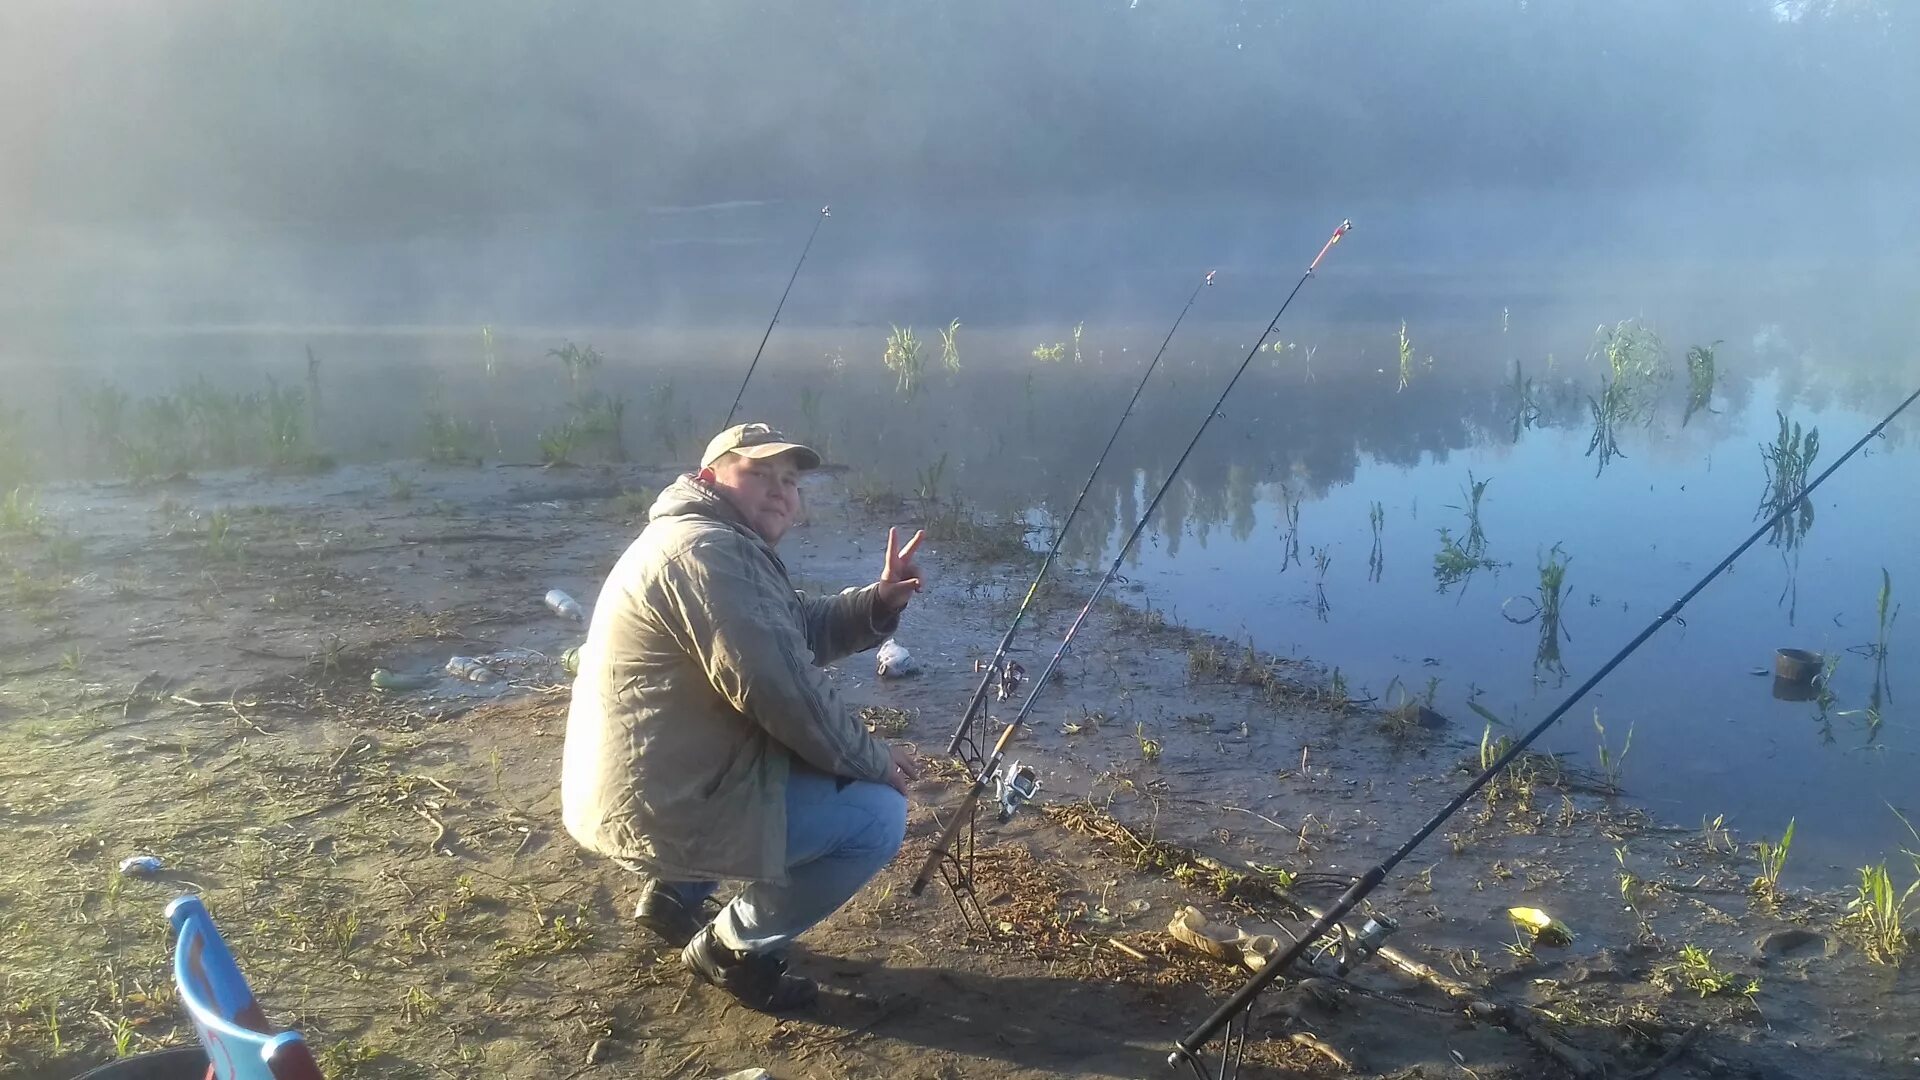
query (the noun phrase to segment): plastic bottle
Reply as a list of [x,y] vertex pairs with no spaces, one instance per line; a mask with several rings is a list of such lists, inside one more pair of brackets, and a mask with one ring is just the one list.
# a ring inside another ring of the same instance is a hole
[[569,648],[562,653],[561,661],[563,669],[570,676],[578,676],[581,646],[574,646]]
[[445,670],[450,675],[478,683],[491,682],[495,677],[495,673],[483,662],[473,657],[455,656],[448,661]]
[[552,589],[545,594],[545,603],[553,612],[563,617],[582,623],[586,621],[586,610],[564,590]]

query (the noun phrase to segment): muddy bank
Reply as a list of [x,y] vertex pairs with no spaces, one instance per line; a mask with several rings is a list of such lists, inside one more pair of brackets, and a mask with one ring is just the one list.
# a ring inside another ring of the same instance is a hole
[[[567,691],[557,658],[581,633],[540,604],[551,586],[589,601],[668,472],[657,469],[466,469],[400,465],[289,478],[224,473],[150,490],[96,484],[46,489],[38,527],[0,537],[0,812],[7,994],[0,1004],[0,1076],[69,1077],[112,1055],[188,1038],[167,984],[164,900],[186,890],[202,892],[273,1015],[306,1031],[333,1076],[709,1076],[761,1064],[780,1077],[1128,1077],[1162,1075],[1166,1047],[1235,985],[1239,974],[1175,946],[1164,926],[1187,903],[1258,932],[1300,927],[1276,886],[1312,905],[1333,898],[1321,875],[1352,875],[1383,855],[1463,783],[1480,728],[1397,725],[1367,702],[1344,701],[1312,663],[1258,656],[1124,605],[1097,614],[1017,754],[1041,770],[1045,808],[981,831],[977,878],[991,926],[968,931],[949,897],[906,893],[940,810],[963,790],[950,771],[919,784],[908,850],[882,880],[812,936],[795,962],[832,991],[818,1015],[775,1021],[695,988],[629,917],[638,882],[577,850],[558,827],[558,765]],[[1245,1075],[1483,1076],[1634,1075],[1673,1053],[1661,1076],[1905,1076],[1917,1066],[1912,969],[1873,963],[1837,897],[1795,891],[1790,855],[1777,892],[1755,891],[1750,839],[1651,818],[1599,781],[1542,759],[1460,816],[1375,897],[1403,928],[1391,944],[1505,1013],[1506,1024],[1470,1021],[1457,996],[1372,963],[1331,993],[1278,989],[1261,1012]],[[866,657],[841,664],[835,678],[883,724],[935,755],[1021,593],[1025,563],[1007,530],[952,506],[900,499],[843,475],[811,482],[808,523],[782,549],[809,588],[870,581],[887,525],[929,525],[932,583],[901,631],[924,673],[881,683]],[[375,667],[425,677],[455,654],[491,658],[500,678],[383,694],[368,686]],[[1034,671],[1071,616],[1080,582],[1068,574],[1045,597],[1020,655]],[[1573,929],[1570,946],[1525,945],[1505,910],[1542,907]],[[121,878],[116,864],[136,852],[166,860],[159,881]]]

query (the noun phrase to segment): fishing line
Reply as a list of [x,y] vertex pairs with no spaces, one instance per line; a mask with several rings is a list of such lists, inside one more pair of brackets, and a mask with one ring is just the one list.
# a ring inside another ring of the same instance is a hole
[[[1040,692],[1048,683],[1107,586],[1117,577],[1127,554],[1145,530],[1158,506],[1177,479],[1181,470],[1232,391],[1303,286],[1336,243],[1352,228],[1351,221],[1342,221],[1308,266],[1197,428],[1188,445],[1167,474],[1067,632],[1014,718],[1004,729],[963,800],[937,838],[910,890],[915,897],[921,894],[934,874],[953,860],[952,846],[962,827],[972,823],[980,798],[990,783],[1001,786],[1002,821],[1010,818],[1014,805],[1031,797],[1036,784],[1031,770],[1008,770],[1013,776],[998,772],[1011,740],[1031,715]],[[963,909],[971,892],[970,871],[963,867],[949,875],[947,879]]]
[[1661,613],[1525,735],[1515,742],[1388,858],[1365,873],[1293,945],[1265,965],[1199,1026],[1177,1042],[1167,1060],[1170,1067],[1188,1066],[1202,1080],[1208,1076],[1200,1050],[1225,1028],[1229,1033],[1228,1059],[1236,1056],[1231,1047],[1235,1020],[1250,1020],[1252,1005],[1259,992],[1297,961],[1312,944],[1330,931],[1383,882],[1389,873],[1582,698],[1678,613],[1697,595],[1800,504],[1920,396],[1918,388],[1795,496],[1789,500],[1672,604]]
[[999,643],[992,659],[983,670],[984,674],[951,740],[947,751],[949,755],[957,754],[977,715],[983,708],[990,686],[998,679],[1005,679],[1004,685],[1010,684],[1004,665],[1014,636],[1031,606],[1046,575],[1058,556],[1068,530],[1081,510],[1096,478],[1171,340],[1201,291],[1213,283],[1215,271],[1210,270],[1192,292],[1139,381],[1064,520],[1059,526],[1052,544],[1037,572],[1026,595]]
[[783,291],[760,344],[756,351],[721,429],[733,426],[734,418],[749,383],[787,298],[821,225],[830,215],[830,206],[823,206]]

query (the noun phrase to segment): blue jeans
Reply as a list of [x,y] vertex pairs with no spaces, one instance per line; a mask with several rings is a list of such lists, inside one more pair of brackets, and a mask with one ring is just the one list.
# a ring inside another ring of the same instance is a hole
[[[895,857],[904,841],[908,800],[888,785],[864,781],[847,781],[795,764],[787,783],[787,884],[750,883],[715,917],[715,937],[730,950],[753,953],[775,952],[841,907]],[[659,882],[674,892],[690,912],[717,889],[718,882]]]

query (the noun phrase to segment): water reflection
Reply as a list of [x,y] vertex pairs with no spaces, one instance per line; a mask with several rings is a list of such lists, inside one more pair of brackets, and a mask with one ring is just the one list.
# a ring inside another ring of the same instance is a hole
[[[1817,408],[1879,410],[1894,395],[1887,374],[1798,362],[1778,350],[1703,345],[1678,377],[1626,389],[1648,340],[1633,323],[1601,330],[1598,347],[1504,334],[1411,333],[1422,347],[1408,387],[1399,390],[1397,318],[1307,328],[1244,379],[1155,514],[1147,540],[1130,554],[1128,575],[1188,622],[1341,667],[1358,698],[1432,659],[1447,678],[1438,711],[1467,715],[1463,689],[1507,715],[1535,711],[1541,692],[1639,628],[1652,601],[1686,588],[1737,522],[1803,482],[1822,428],[1853,431],[1861,419]],[[1691,625],[1662,632],[1662,662],[1637,661],[1605,686],[1610,709],[1640,718],[1635,758],[1662,765],[1625,778],[1633,793],[1748,825],[1768,824],[1766,790],[1815,789],[1837,823],[1900,796],[1844,756],[1794,753],[1817,744],[1822,724],[1850,744],[1849,725],[1903,768],[1915,763],[1915,734],[1893,710],[1903,673],[1882,654],[1836,671],[1829,706],[1773,703],[1748,672],[1777,645],[1809,645],[1832,656],[1852,643],[1824,640],[1846,615],[1874,624],[1861,566],[1912,567],[1920,505],[1887,493],[1911,489],[1903,425],[1823,488],[1824,537],[1797,510],[1773,549],[1786,561],[1750,560],[1699,600]],[[1165,328],[1126,333],[1086,323],[1080,362],[1032,360],[1034,342],[1071,342],[1070,328],[969,329],[960,370],[925,362],[909,399],[883,363],[887,326],[781,332],[742,409],[803,436],[853,472],[849,484],[907,499],[914,515],[957,497],[982,510],[1056,527]],[[346,456],[404,458],[446,443],[493,461],[538,461],[540,435],[581,414],[578,402],[631,402],[618,419],[626,452],[642,461],[686,463],[736,390],[757,327],[745,345],[684,337],[595,343],[606,362],[575,377],[545,352],[561,343],[495,332],[449,341],[337,340],[317,348],[309,421],[319,447]],[[1237,329],[1189,326],[1167,354],[1063,544],[1064,559],[1102,565],[1164,477],[1249,343]],[[0,429],[0,445],[47,447],[42,462],[86,462],[87,414],[53,381],[22,380],[17,415],[54,424],[24,438]],[[287,366],[261,368],[258,342],[224,369],[205,356],[208,380],[230,395],[265,394],[267,372],[296,387],[308,373],[299,341],[272,344]],[[1611,389],[1616,424],[1601,477],[1590,467],[1595,405]],[[129,396],[177,393],[196,369],[183,362]],[[1566,610],[1574,558],[1587,602],[1575,642]],[[1387,549],[1437,573],[1383,574]],[[621,449],[579,441],[569,455],[586,463]],[[1820,543],[1846,537],[1845,558],[1822,557]],[[1804,831],[1820,829],[1818,808],[1799,806]],[[1590,731],[1559,749],[1591,754]]]

